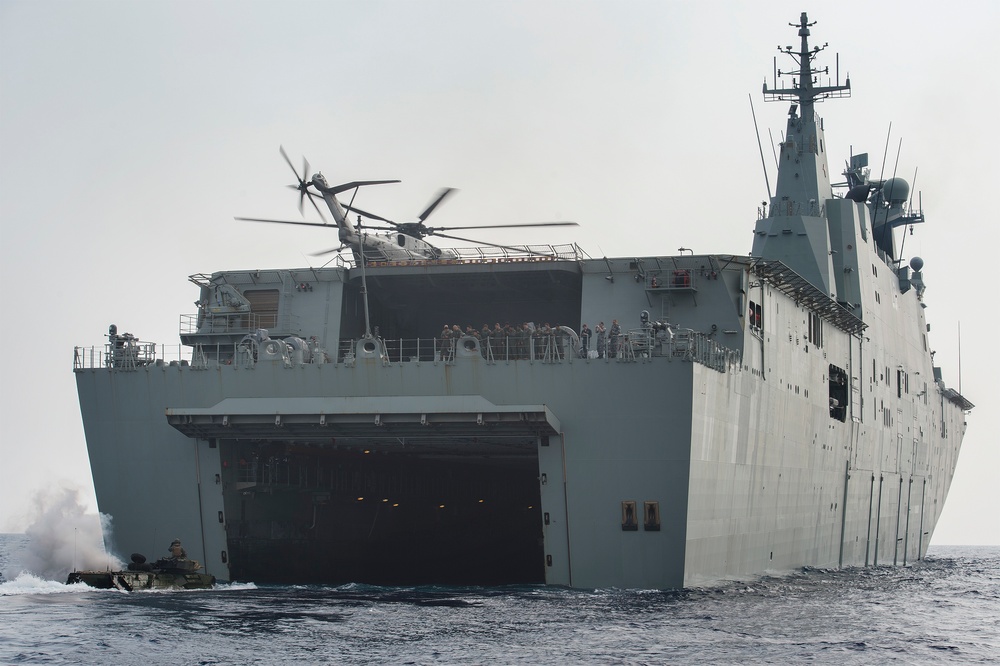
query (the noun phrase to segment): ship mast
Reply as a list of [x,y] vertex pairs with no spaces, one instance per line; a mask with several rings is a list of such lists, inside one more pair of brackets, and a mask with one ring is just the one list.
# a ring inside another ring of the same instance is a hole
[[779,206],[779,213],[788,214],[820,215],[819,207],[832,195],[823,138],[823,121],[815,112],[815,103],[831,97],[850,97],[850,82],[849,77],[844,85],[840,84],[838,71],[836,84],[820,85],[819,75],[829,75],[829,67],[821,68],[814,66],[814,60],[828,45],[809,47],[810,26],[816,23],[808,23],[807,14],[803,11],[798,25],[789,24],[799,28],[800,44],[798,52],[791,46],[779,47],[779,51],[796,61],[797,67],[790,71],[776,70],[775,77],[786,76],[793,76],[791,87],[771,88],[764,82],[763,93],[766,101],[790,101],[785,139],[781,146],[781,155],[776,193],[771,207]]
[[[797,51],[793,46],[778,47],[779,51],[795,60],[796,67],[789,71],[778,70],[776,64],[772,88],[765,82],[763,86],[764,101],[790,101],[785,136],[780,145],[779,165],[776,189],[766,218],[758,221],[751,255],[758,257],[780,260],[831,297],[835,296],[830,240],[825,213],[826,202],[833,197],[822,122],[815,110],[815,103],[827,98],[850,97],[850,83],[849,76],[842,86],[836,71],[836,82],[820,85],[820,75],[829,75],[829,68],[815,67],[814,60],[828,45],[809,47],[810,24],[804,11],[798,24],[788,24],[799,29],[800,44]],[[776,87],[779,76],[792,76],[791,87]]]
[[[844,85],[839,85],[839,71],[836,72],[837,81],[836,85],[818,86],[818,74],[829,74],[829,68],[813,68],[813,61],[819,53],[827,47],[826,42],[822,47],[816,46],[811,49],[808,44],[809,30],[816,22],[809,23],[806,12],[802,12],[799,24],[788,24],[793,27],[799,27],[800,49],[796,54],[792,46],[778,47],[779,51],[788,55],[798,63],[797,80],[793,80],[793,88],[768,88],[766,80],[762,88],[766,101],[788,100],[795,101],[801,108],[801,117],[803,121],[814,122],[814,102],[829,97],[850,97],[850,80],[848,76]],[[795,73],[776,70],[776,76],[790,75]]]

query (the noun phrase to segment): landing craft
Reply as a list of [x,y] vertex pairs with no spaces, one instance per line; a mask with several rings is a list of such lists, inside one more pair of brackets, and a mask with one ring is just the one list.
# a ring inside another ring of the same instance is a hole
[[[429,227],[424,223],[427,218],[455,189],[443,188],[414,222],[399,223],[353,206],[354,197],[361,186],[396,183],[400,180],[354,181],[331,187],[320,171],[307,181],[309,163],[304,158],[302,176],[297,173],[282,146],[279,151],[297,178],[298,184],[288,186],[300,192],[299,208],[301,214],[304,210],[303,201],[307,196],[322,220],[323,223],[240,217],[234,219],[245,221],[325,227],[330,227],[313,198],[320,198],[325,202],[339,231],[340,247],[314,253],[314,257],[350,249],[356,262],[381,261],[411,261],[456,259],[460,256],[455,251],[439,249],[423,239],[428,236],[435,236],[517,251],[521,249],[447,234],[442,232],[456,230],[556,226],[577,226],[576,222],[555,222],[448,227]],[[335,195],[354,189],[350,204],[342,204]],[[391,226],[381,227],[361,224],[361,217],[377,220]],[[350,222],[346,210],[359,214],[357,227]],[[363,229],[390,232],[386,234],[367,234]]]

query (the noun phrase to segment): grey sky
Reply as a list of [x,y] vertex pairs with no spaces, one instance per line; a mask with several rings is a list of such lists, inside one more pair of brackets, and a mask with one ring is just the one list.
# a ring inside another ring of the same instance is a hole
[[808,9],[815,43],[830,42],[823,62],[851,74],[854,98],[821,104],[831,156],[867,151],[879,171],[890,125],[888,176],[902,137],[897,174],[913,181],[914,169],[928,222],[906,241],[903,255],[924,257],[931,344],[948,383],[958,387],[958,322],[962,328],[962,392],[976,404],[948,503],[932,543],[1000,544],[1000,521],[988,517],[1000,502],[996,361],[990,351],[998,315],[988,291],[997,270],[973,249],[999,246],[990,193],[999,180],[992,115],[997,106],[998,6],[995,2],[822,3],[573,2],[69,2],[0,0],[0,268],[3,280],[0,391],[0,531],[21,531],[38,490],[77,485],[94,502],[71,365],[73,346],[100,345],[110,322],[146,341],[177,345],[179,314],[193,312],[198,292],[186,276],[225,269],[316,265],[308,253],[337,244],[326,230],[238,223],[233,215],[290,218],[298,215],[279,144],[298,162],[303,154],[332,181],[398,177],[403,183],[362,191],[356,204],[394,219],[413,219],[441,186],[461,191],[433,214],[435,226],[574,219],[581,228],[483,232],[482,239],[500,243],[576,243],[593,256],[669,255],[682,246],[702,252],[748,253],[757,207],[766,194],[748,98],[752,94],[773,186],[775,165],[768,143],[781,135],[787,107],[763,102],[759,90],[779,45],[797,44],[792,22]]

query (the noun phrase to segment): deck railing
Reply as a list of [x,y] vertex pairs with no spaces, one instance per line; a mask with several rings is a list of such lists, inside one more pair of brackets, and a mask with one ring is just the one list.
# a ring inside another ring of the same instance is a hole
[[158,345],[154,343],[136,343],[127,347],[118,347],[111,344],[106,344],[102,346],[74,347],[74,355],[73,366],[75,370],[99,368],[108,368],[122,370],[132,370],[154,364],[173,364],[190,365],[192,358],[192,348],[182,345]]
[[[723,346],[707,335],[687,329],[672,329],[666,332],[655,332],[650,329],[632,329],[615,338],[605,339],[603,350],[591,345],[585,358],[579,339],[567,334],[485,337],[465,336],[456,339],[424,338],[374,338],[370,347],[372,354],[386,364],[425,362],[449,364],[460,363],[463,358],[479,355],[489,364],[523,361],[543,363],[602,362],[635,362],[652,358],[695,362],[722,372],[731,367],[738,367],[741,361],[741,352]],[[118,343],[87,347],[74,347],[74,370],[105,368],[121,371],[129,371],[148,366],[177,365],[200,369],[230,365],[246,368],[255,366],[262,357],[260,346],[252,341],[245,340],[239,344],[196,345],[192,347],[181,345],[159,345],[137,341],[124,345]],[[335,355],[324,350],[294,350],[282,342],[278,348],[282,352],[269,358],[284,361],[285,365],[336,362],[350,365],[357,362],[359,339],[341,340]]]
[[[378,338],[377,354],[386,363],[402,363],[415,361],[454,362],[460,357],[476,350],[489,363],[524,361],[551,363],[571,362],[585,359],[627,362],[654,357],[662,357],[699,363],[724,373],[728,366],[739,366],[742,358],[739,351],[721,345],[709,336],[689,329],[676,329],[658,334],[650,329],[632,329],[615,338],[606,338],[602,349],[592,348],[597,354],[590,353],[585,357],[579,340],[569,335],[548,335],[484,337],[466,336],[456,339],[400,339]],[[337,356],[337,362],[354,362],[358,340],[342,340]]]
[[207,316],[203,313],[181,314],[180,319],[179,330],[181,335],[210,334],[234,334],[251,333],[259,329],[297,334],[300,332],[299,317],[294,315],[280,315],[273,313],[260,313],[249,312],[232,314]]
[[[407,258],[388,261],[380,258],[366,257],[366,265],[371,266],[422,265],[438,265],[494,263],[529,262],[564,260],[579,261],[589,256],[576,244],[556,245],[492,246],[455,248],[440,248],[441,256],[437,259],[428,259],[424,252],[408,251],[399,248],[395,250],[409,254]],[[351,253],[340,253],[335,260],[335,264],[342,268],[354,268],[358,265]]]

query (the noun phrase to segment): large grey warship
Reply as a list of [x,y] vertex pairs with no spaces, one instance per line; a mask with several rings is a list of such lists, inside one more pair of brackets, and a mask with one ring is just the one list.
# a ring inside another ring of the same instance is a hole
[[[850,155],[843,196],[833,194],[818,100],[850,94],[850,81],[821,84],[807,16],[801,14],[799,47],[782,49],[797,62],[791,87],[763,86],[766,99],[790,101],[775,194],[758,212],[751,254],[590,258],[577,247],[515,247],[490,244],[469,250],[439,249],[424,237],[455,238],[423,223],[440,198],[414,223],[398,224],[340,203],[336,195],[378,180],[330,186],[321,175],[299,177],[300,202],[322,200],[333,215],[347,254],[332,267],[228,271],[190,276],[198,291],[197,312],[180,318],[180,358],[112,326],[106,346],[75,349],[74,367],[99,509],[114,519],[108,547],[154,548],[167,535],[182,535],[190,551],[216,579],[285,583],[469,584],[542,583],[577,587],[680,588],[801,568],[910,564],[924,557],[951,483],[971,403],[944,382],[928,342],[922,259],[902,260],[899,231],[925,221],[902,178],[870,179],[866,155]],[[375,219],[387,233],[352,225],[349,212]],[[587,336],[582,323],[607,329]]]

